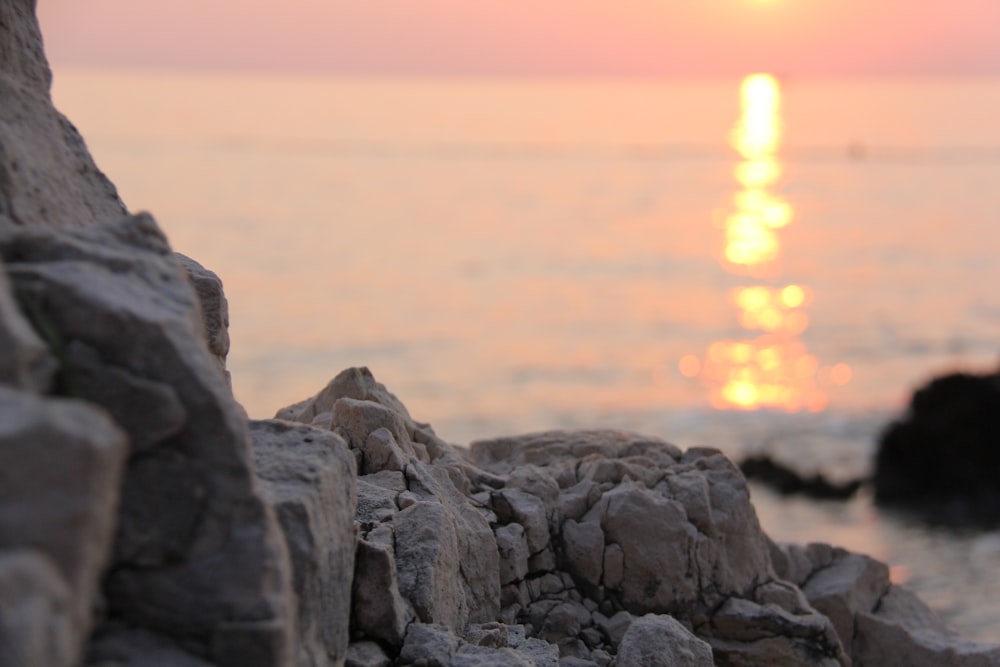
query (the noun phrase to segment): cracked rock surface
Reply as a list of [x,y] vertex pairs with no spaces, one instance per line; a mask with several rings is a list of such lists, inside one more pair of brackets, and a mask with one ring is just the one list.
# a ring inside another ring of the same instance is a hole
[[[364,368],[343,371],[314,397],[278,413],[340,435],[358,463],[356,525],[359,538],[352,589],[351,664],[436,665],[723,665],[877,665],[884,648],[879,632],[906,644],[930,666],[950,640],[943,629],[912,610],[920,601],[903,589],[889,585],[887,566],[867,557],[825,545],[775,545],[760,529],[743,475],[720,451],[704,448],[685,451],[658,439],[619,431],[548,432],[474,442],[468,450],[443,443],[428,425],[415,422],[399,401]],[[995,648],[972,644],[955,664],[979,665],[983,655],[993,660]],[[906,599],[905,615],[889,603]]]

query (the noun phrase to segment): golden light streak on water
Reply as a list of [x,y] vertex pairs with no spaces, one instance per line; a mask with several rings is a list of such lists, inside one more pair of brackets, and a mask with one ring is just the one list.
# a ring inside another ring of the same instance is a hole
[[[723,340],[712,342],[703,358],[693,355],[685,355],[677,365],[682,375],[699,381],[708,390],[710,404],[719,409],[755,410],[762,408],[819,411],[825,410],[830,402],[823,388],[849,383],[853,372],[845,363],[824,367],[799,338],[809,328],[809,317],[804,311],[814,297],[811,290],[802,284],[770,285],[759,284],[737,287],[730,292],[741,328],[758,334],[750,340]],[[760,276],[779,266],[782,250],[779,232],[794,221],[793,205],[773,191],[784,173],[778,154],[782,133],[780,84],[775,77],[763,73],[746,77],[741,86],[741,116],[729,138],[740,160],[732,172],[740,188],[732,197],[732,209],[725,217],[723,266],[732,273]],[[774,281],[781,277],[771,271]]]

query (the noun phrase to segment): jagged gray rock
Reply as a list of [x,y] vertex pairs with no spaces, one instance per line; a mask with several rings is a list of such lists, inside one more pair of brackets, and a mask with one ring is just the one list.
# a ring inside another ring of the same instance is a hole
[[811,605],[831,620],[844,646],[850,648],[854,643],[855,619],[859,613],[873,612],[890,589],[888,566],[867,556],[838,550],[838,554],[830,565],[814,573],[802,586],[802,591]]
[[414,666],[429,667],[557,667],[558,657],[555,647],[536,640],[527,639],[513,627],[493,626],[494,632],[483,632],[481,628],[470,628],[469,641],[440,625],[414,623],[408,630],[398,661],[400,667]]
[[[13,314],[5,282],[0,332],[18,343],[18,363],[4,361],[3,381],[36,392],[49,390],[46,363],[22,326],[26,318],[60,367],[52,390],[73,400],[83,398],[100,403],[128,433],[132,452],[123,481],[118,465],[94,455],[64,487],[77,491],[100,476],[105,496],[122,499],[111,572],[105,591],[108,613],[182,640],[218,664],[284,664],[290,625],[286,617],[290,590],[287,559],[275,522],[255,492],[248,462],[246,422],[213,364],[197,320],[198,306],[190,286],[161,233],[149,217],[129,218],[112,185],[94,165],[78,132],[52,105],[49,92],[51,77],[44,55],[32,0],[0,2],[0,251],[23,317]],[[76,620],[94,600],[86,582],[98,577],[111,541],[112,518],[100,529],[90,515],[105,508],[95,496],[76,527],[63,530],[55,516],[35,527],[52,549],[78,552],[71,561],[54,552],[53,558],[73,592]],[[62,484],[52,478],[61,467],[51,464],[35,481],[38,493],[54,493]],[[63,440],[71,444],[106,433],[93,418]],[[31,465],[28,457],[10,469],[13,475]],[[46,416],[51,428],[63,423],[53,415]],[[4,497],[4,509],[17,513],[18,509]],[[250,645],[256,657],[244,659]]]
[[[147,215],[79,229],[57,231],[33,228],[0,234],[0,253],[7,258],[11,280],[52,329],[82,352],[64,348],[60,357],[67,390],[78,375],[84,388],[104,383],[143,390],[92,392],[87,398],[98,401],[129,430],[134,448],[125,473],[113,565],[106,589],[111,612],[141,627],[200,646],[199,651],[220,664],[270,664],[268,655],[281,664],[290,640],[288,556],[272,514],[256,492],[248,457],[248,433],[245,419],[215,365],[203,339],[196,298],[161,232]],[[142,413],[157,396],[176,396],[175,409],[153,410],[148,432],[142,422],[124,416]],[[260,657],[244,663],[247,650]],[[186,416],[179,428],[175,419]]]
[[256,473],[262,494],[274,511],[282,528],[292,561],[294,589],[298,597],[298,667],[331,667],[343,664],[347,653],[352,584],[355,561],[354,515],[356,507],[355,462],[344,441],[331,432],[279,420],[250,422]]
[[[70,593],[71,646],[78,654],[91,629],[101,576],[108,562],[119,496],[119,486],[126,450],[125,435],[97,408],[78,402],[43,398],[0,387],[0,549],[34,549],[50,558]],[[45,591],[53,589],[47,585],[39,589]],[[43,594],[41,601],[51,597]]]
[[[682,636],[694,639],[692,658],[710,664],[848,665],[860,642],[853,623],[887,599],[886,567],[872,560],[824,545],[788,548],[774,544],[760,531],[744,479],[734,465],[714,449],[684,451],[654,438],[613,431],[551,432],[477,442],[467,452],[438,442],[432,450],[418,446],[411,416],[392,407],[398,401],[363,368],[341,372],[318,396],[279,412],[344,434],[365,474],[359,477],[357,521],[362,536],[356,561],[354,639],[377,639],[400,664],[521,664],[512,657],[469,648],[483,640],[493,649],[504,646],[497,638],[522,625],[531,639],[559,652],[561,664],[606,666],[626,658],[642,665],[646,655],[666,655],[644,639],[631,639],[623,654],[624,641],[637,616],[655,624],[683,622]],[[486,569],[501,586],[498,612],[487,603],[479,619],[494,619],[498,626],[486,634],[469,632],[472,604],[467,576]],[[473,568],[461,537],[486,526],[492,529],[496,561],[486,558]],[[642,633],[642,624],[633,631],[634,638],[665,633]]]
[[42,40],[35,15],[35,0],[8,0],[0,4],[0,229],[15,227],[79,228],[123,217],[127,213],[114,187],[97,168],[90,156],[80,135],[68,120],[56,111],[50,98],[51,74],[42,47]]
[[649,614],[637,619],[631,623],[619,646],[616,667],[673,667],[677,665],[688,667],[714,667],[712,650],[708,643],[695,637],[688,629],[670,616]]
[[873,667],[892,664],[906,665],[912,667],[938,667],[942,665],[959,665],[963,667],[995,667],[1000,664],[1000,645],[989,645],[963,640],[947,629],[919,598],[904,588],[893,586],[881,599],[876,610],[859,612],[856,616],[856,626],[853,650],[854,667]]
[[206,343],[227,383],[231,386],[231,377],[225,366],[230,347],[228,302],[223,290],[222,282],[219,276],[196,261],[180,253],[175,253],[175,257],[185,272],[197,295]]

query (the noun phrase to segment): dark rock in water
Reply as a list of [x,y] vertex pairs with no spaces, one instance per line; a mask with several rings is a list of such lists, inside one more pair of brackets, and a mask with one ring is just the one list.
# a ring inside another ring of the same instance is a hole
[[828,480],[823,474],[804,475],[765,454],[746,457],[738,465],[746,478],[760,482],[774,489],[783,495],[799,494],[818,499],[846,500],[854,495],[864,483],[865,479],[854,479],[839,483]]
[[904,507],[930,520],[976,524],[994,524],[1000,521],[1000,379],[996,374],[984,375],[957,373],[937,378],[914,393],[906,416],[889,425],[881,437],[875,462],[874,483],[876,503]]

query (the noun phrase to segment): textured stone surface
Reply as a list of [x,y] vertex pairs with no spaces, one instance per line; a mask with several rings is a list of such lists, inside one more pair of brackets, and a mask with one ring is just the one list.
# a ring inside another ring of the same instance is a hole
[[292,562],[294,588],[298,598],[298,646],[300,667],[324,667],[341,665],[346,657],[355,554],[355,530],[353,521],[356,507],[355,462],[343,440],[331,432],[282,421],[271,420],[250,422],[256,472],[262,494],[274,511],[282,528]]
[[[124,480],[113,564],[106,590],[111,611],[141,627],[197,645],[202,653],[220,664],[242,659],[238,645],[255,646],[254,653],[281,661],[290,637],[288,562],[286,552],[273,516],[257,494],[248,457],[248,427],[202,339],[196,297],[152,218],[142,216],[76,230],[27,229],[0,235],[0,251],[7,260],[11,280],[66,345],[62,358],[63,389],[70,393],[105,382],[109,389],[87,395],[120,419],[140,447],[129,460]],[[142,420],[124,417],[141,415],[157,395],[177,397],[174,409],[152,410],[147,431]]]
[[98,409],[78,402],[42,398],[0,387],[0,548],[31,548],[48,556],[66,583],[72,596],[71,615],[75,646],[78,651],[92,624],[92,609],[95,604],[100,579],[110,554],[126,447],[124,434]]
[[345,663],[345,667],[389,667],[391,661],[379,644],[372,641],[361,641],[350,644],[347,657]]
[[401,646],[407,625],[415,619],[415,613],[410,603],[403,599],[399,584],[399,577],[390,533],[390,543],[386,544],[373,540],[360,540],[358,545],[354,576],[352,624],[355,630],[365,636],[385,642],[392,646]]
[[96,167],[77,131],[52,105],[50,97],[51,75],[42,48],[42,42],[34,12],[35,0],[8,0],[0,4],[0,230],[19,227],[77,228],[122,217],[126,213],[113,186]]
[[0,550],[0,667],[72,667],[77,664],[81,640],[80,623],[74,619],[74,607],[78,606],[68,586],[49,558],[40,552],[22,549],[18,550]]
[[749,599],[731,598],[712,615],[710,626],[702,630],[712,647],[716,664],[721,666],[752,665],[791,665],[833,667],[850,665],[850,659],[842,646],[830,620],[811,609],[796,613],[772,604],[760,604]]
[[1000,664],[1000,645],[989,645],[961,640],[949,631],[917,597],[904,588],[892,587],[882,599],[877,610],[857,613],[853,653],[855,667],[874,667],[878,665],[906,665],[914,667],[937,667],[943,665],[962,667],[994,667]]
[[839,551],[830,565],[814,573],[802,587],[802,591],[811,605],[831,620],[844,646],[849,649],[854,641],[855,616],[862,612],[872,612],[889,589],[889,571],[886,565],[866,556]]
[[179,253],[174,254],[186,274],[197,295],[205,340],[209,350],[213,356],[228,385],[232,380],[226,368],[226,360],[230,347],[228,302],[224,293],[222,282],[218,275],[191,258]]
[[635,620],[629,627],[623,638],[617,654],[617,667],[673,667],[678,664],[687,667],[714,667],[711,647],[705,642],[697,638],[686,628],[670,616],[650,614]]

